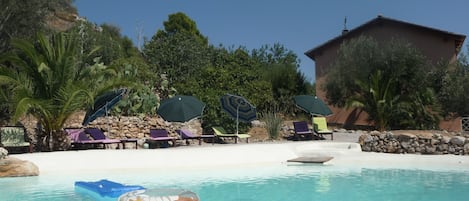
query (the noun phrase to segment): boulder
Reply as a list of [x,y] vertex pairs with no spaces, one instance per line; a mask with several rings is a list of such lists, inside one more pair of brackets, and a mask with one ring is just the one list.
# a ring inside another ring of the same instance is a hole
[[427,154],[435,154],[436,150],[436,147],[430,146],[425,146],[424,150],[422,150],[422,153]]
[[30,161],[26,161],[20,160],[16,158],[10,157],[5,158],[7,159],[1,159],[0,162],[0,177],[10,177],[31,176],[38,176],[39,174],[39,170],[37,166],[31,162]]
[[406,150],[410,148],[411,146],[410,142],[406,141],[402,141],[400,144],[402,148]]
[[463,148],[464,149],[464,153],[466,154],[469,154],[469,143],[465,144]]
[[414,139],[416,139],[416,135],[408,133],[403,133],[398,135],[396,136],[398,137],[396,137],[398,141],[403,142],[409,142]]
[[466,139],[464,138],[466,137],[459,136],[455,136],[450,139],[450,143],[455,145],[462,146],[464,145]]
[[450,142],[451,138],[451,137],[446,136],[442,136],[441,142],[445,144],[448,144]]
[[365,135],[361,135],[359,138],[359,144],[363,145],[362,146],[373,141],[373,137],[372,136],[368,134],[363,134]]
[[5,159],[6,158],[8,154],[8,150],[4,149],[6,148],[0,147],[0,160],[3,159]]

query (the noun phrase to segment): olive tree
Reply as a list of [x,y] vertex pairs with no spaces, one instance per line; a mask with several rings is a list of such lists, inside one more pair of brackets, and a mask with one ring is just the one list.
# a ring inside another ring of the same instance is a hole
[[378,129],[382,130],[390,128],[409,128],[420,129],[436,127],[439,117],[438,103],[430,84],[427,80],[431,67],[426,61],[422,54],[410,44],[402,41],[396,40],[380,43],[370,37],[362,36],[343,43],[339,49],[336,61],[331,67],[325,83],[322,87],[326,90],[326,95],[330,103],[340,107],[352,107],[359,108],[368,113],[370,119]]

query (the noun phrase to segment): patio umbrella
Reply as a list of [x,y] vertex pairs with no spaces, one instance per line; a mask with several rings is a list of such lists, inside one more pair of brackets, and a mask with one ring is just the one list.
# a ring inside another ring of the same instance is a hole
[[179,95],[168,99],[163,100],[160,105],[156,113],[161,116],[165,120],[171,122],[186,122],[190,120],[201,116],[205,107],[205,103],[202,102],[196,98],[192,96]]
[[93,108],[90,108],[86,113],[82,125],[86,126],[97,118],[101,116],[107,115],[108,111],[117,103],[121,100],[123,96],[126,92],[126,89],[122,88],[122,89],[115,90],[107,92],[100,96],[96,98]]
[[231,117],[236,119],[236,134],[238,134],[238,129],[239,121],[246,122],[250,122],[256,119],[256,108],[251,104],[243,97],[235,95],[229,94],[225,94],[227,95],[222,96],[220,100],[221,100],[222,109],[231,116]]
[[319,98],[317,96],[305,95],[299,95],[294,97],[294,101],[296,105],[296,106],[312,115],[316,115],[327,116],[332,114],[332,112],[328,106]]

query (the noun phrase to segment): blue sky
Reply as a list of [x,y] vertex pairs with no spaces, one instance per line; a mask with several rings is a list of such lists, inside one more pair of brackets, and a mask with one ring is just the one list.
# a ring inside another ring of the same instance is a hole
[[[215,45],[222,44],[226,47],[235,46],[233,47],[243,46],[250,50],[266,45],[271,45],[279,43],[296,53],[301,62],[300,69],[308,78],[312,82],[314,82],[314,62],[303,53],[339,35],[344,26],[344,18],[347,17],[347,28],[352,29],[380,15],[395,19],[465,35],[469,34],[469,0],[395,0],[391,1],[379,0],[329,0],[325,1],[313,0],[241,0],[233,1],[211,0],[194,0],[190,1],[176,0],[77,0],[73,3],[77,8],[80,16],[98,24],[107,23],[115,25],[121,29],[121,33],[132,39],[137,46],[138,32],[150,39],[156,31],[163,28],[163,22],[167,20],[168,15],[178,12],[183,12],[196,22],[199,30],[208,38],[210,43]],[[467,51],[467,42],[465,42],[463,50]]]

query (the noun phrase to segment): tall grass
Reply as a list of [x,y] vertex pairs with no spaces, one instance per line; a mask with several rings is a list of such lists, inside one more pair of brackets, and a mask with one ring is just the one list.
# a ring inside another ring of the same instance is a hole
[[277,113],[273,112],[265,112],[261,114],[262,118],[262,119],[265,123],[265,128],[266,128],[269,135],[270,139],[278,139],[281,126],[282,126],[283,120]]

